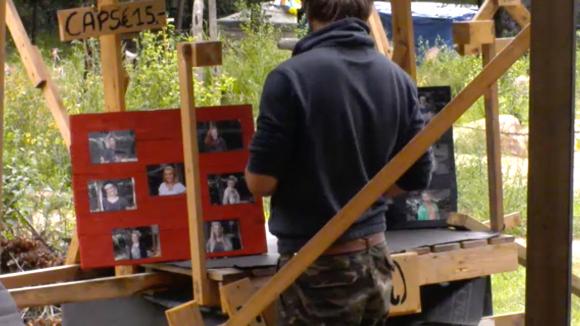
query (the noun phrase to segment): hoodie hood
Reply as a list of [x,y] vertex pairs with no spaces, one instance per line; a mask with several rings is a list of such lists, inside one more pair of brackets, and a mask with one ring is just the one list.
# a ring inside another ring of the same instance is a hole
[[374,47],[374,42],[369,33],[369,26],[363,21],[356,18],[346,18],[332,23],[319,30],[308,35],[297,43],[293,52],[293,56],[295,56],[318,47],[330,47],[334,46],[347,47]]

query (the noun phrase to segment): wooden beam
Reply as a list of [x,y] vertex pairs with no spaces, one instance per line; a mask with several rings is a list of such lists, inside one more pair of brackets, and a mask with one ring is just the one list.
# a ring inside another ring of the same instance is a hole
[[525,312],[520,312],[518,313],[513,313],[498,315],[494,316],[484,317],[479,324],[479,326],[524,326],[525,322]]
[[390,45],[383,25],[380,19],[380,15],[374,6],[369,17],[368,22],[371,31],[371,35],[375,41],[376,49],[382,54],[388,57],[392,57],[392,53]]
[[529,144],[527,258],[526,289],[526,325],[570,325],[571,288],[573,181],[576,49],[575,0],[570,0],[532,1],[532,36],[530,60],[530,93]]
[[34,86],[41,89],[46,101],[48,107],[54,119],[67,148],[70,146],[70,131],[69,118],[59,93],[58,89],[50,77],[48,70],[44,64],[37,48],[32,45],[12,0],[6,0],[6,23],[28,75]]
[[195,301],[191,301],[165,311],[166,317],[168,321],[169,326],[201,326],[205,325],[198,305]]
[[207,305],[211,303],[212,297],[209,281],[206,270],[205,257],[206,259],[205,245],[204,226],[202,217],[200,180],[199,169],[199,152],[197,138],[197,125],[195,111],[195,100],[193,82],[193,62],[195,48],[189,43],[181,43],[177,45],[180,88],[181,114],[184,160],[187,194],[188,221],[192,270],[193,290],[195,300],[202,305]]
[[80,265],[66,265],[44,269],[16,273],[4,274],[0,275],[0,282],[8,289],[44,284],[59,282],[64,282],[76,279],[80,272]]
[[[491,229],[496,232],[503,231],[504,227],[503,194],[503,186],[501,162],[501,138],[499,120],[499,105],[498,86],[495,82],[487,91],[484,96],[485,115],[486,127],[486,147],[487,151],[488,175],[490,215]],[[495,39],[495,33],[493,30],[492,35],[492,41],[488,44],[482,44],[482,59],[484,67],[496,56]]]
[[248,323],[264,309],[298,278],[303,271],[311,264],[342,234],[391,186],[396,182],[407,169],[438,139],[443,135],[462,114],[482,96],[486,89],[500,78],[520,57],[524,55],[529,47],[530,37],[530,28],[524,28],[511,44],[493,59],[473,81],[464,89],[414,138],[358,193],[283,267],[272,278],[267,285],[259,290],[238,313],[228,321],[226,325],[244,325]]
[[77,302],[85,302],[89,301],[125,297],[135,295],[145,290],[156,288],[165,287],[176,283],[175,276],[163,273],[144,273],[127,276],[113,277],[47,285],[21,288],[9,290],[9,292],[19,308],[50,305]]
[[71,238],[71,241],[67,249],[67,252],[64,263],[67,265],[74,265],[79,263],[80,261],[80,250],[78,236],[75,227],[75,230],[73,230],[73,234]]
[[[123,66],[123,57],[121,51],[121,40],[119,35],[113,34],[108,35],[103,35],[99,38],[101,46],[100,52],[101,58],[102,73],[104,86],[105,108],[105,112],[116,112],[125,111],[126,107],[125,99],[125,95],[127,80],[126,73]],[[98,0],[98,7],[114,6],[118,4],[118,0]]]
[[517,6],[522,5],[522,4],[521,0],[495,0],[497,1],[497,5],[501,7],[513,6]]
[[418,270],[420,270],[420,285],[434,284],[478,277],[505,272],[515,271],[518,267],[517,251],[518,249],[516,243],[505,243],[507,244],[491,245],[480,247],[450,251],[439,253],[432,253],[418,256],[419,262]]
[[192,63],[193,67],[199,67],[216,66],[222,64],[222,43],[218,41],[203,41],[201,42],[196,42],[191,44],[192,50]]
[[478,20],[480,21],[457,22],[453,24],[453,34],[454,42],[461,45],[468,44],[490,44],[495,42],[495,29],[493,20]]
[[494,17],[499,7],[496,0],[485,0],[485,1],[480,8],[476,14],[473,20],[492,20]]
[[411,8],[411,0],[398,0],[391,2],[392,19],[393,43],[394,50],[393,53],[393,61],[409,74],[413,80],[417,80],[414,31]]
[[[256,289],[248,277],[220,287],[220,295],[222,299],[222,307],[227,314],[231,316],[241,309],[243,305],[254,293]],[[266,326],[266,325],[263,315],[258,315],[247,325],[252,326]]]
[[521,4],[517,6],[510,6],[504,7],[504,8],[513,19],[517,22],[520,27],[524,27],[531,23],[531,17],[530,13],[527,9],[523,4]]

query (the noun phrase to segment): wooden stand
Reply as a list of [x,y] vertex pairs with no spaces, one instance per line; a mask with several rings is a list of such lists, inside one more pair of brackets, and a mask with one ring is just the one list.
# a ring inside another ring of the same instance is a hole
[[[179,273],[193,278],[195,300],[166,312],[170,325],[202,325],[198,305],[220,305],[232,317],[226,325],[271,325],[275,323],[267,311],[282,291],[287,287],[318,257],[380,196],[481,96],[487,97],[489,151],[490,167],[495,173],[492,197],[501,199],[501,174],[497,174],[499,153],[498,148],[497,103],[494,85],[516,60],[525,54],[530,44],[529,13],[518,1],[487,0],[476,17],[477,24],[469,24],[461,34],[466,41],[459,45],[461,53],[474,53],[483,46],[486,63],[481,73],[470,83],[387,165],[287,264],[274,276],[245,278],[246,273],[236,270],[206,270],[200,209],[196,128],[192,67],[214,65],[221,63],[221,53],[218,43],[181,44],[178,51],[181,88],[181,107],[188,194],[189,223],[191,243],[192,270],[171,269],[161,264],[146,267],[162,271],[116,277],[111,277],[110,271],[81,271],[77,264],[31,272],[0,276],[0,281],[8,287],[20,307],[83,301],[133,295],[143,290],[164,286],[179,284]],[[393,315],[414,313],[420,310],[419,286],[476,277],[515,270],[518,258],[525,263],[525,247],[513,243],[513,238],[503,236],[486,241],[467,241],[450,245],[417,248],[408,253],[393,255],[399,267],[394,277],[395,293],[404,287],[408,296],[393,308]],[[42,90],[66,143],[70,145],[70,133],[67,116],[57,91],[35,47],[30,44],[11,0],[6,0],[6,20],[33,84]],[[393,1],[394,19],[396,23],[393,58],[414,78],[416,68],[409,0]],[[489,38],[489,24],[485,21],[491,19],[501,4],[524,27],[518,36],[508,41]],[[113,68],[111,72],[116,86],[107,87],[109,110],[124,110],[124,84],[121,70]],[[374,15],[371,26],[374,36],[378,38],[379,50],[389,56],[390,49],[379,20]],[[491,224],[494,229],[502,229],[501,200],[495,200]],[[68,263],[78,262],[78,242],[75,237],[67,258]],[[455,222],[483,229],[488,227],[458,214]],[[120,50],[112,40],[103,60],[116,60],[120,57],[112,53]],[[495,320],[515,320],[522,317],[518,315],[499,317]]]

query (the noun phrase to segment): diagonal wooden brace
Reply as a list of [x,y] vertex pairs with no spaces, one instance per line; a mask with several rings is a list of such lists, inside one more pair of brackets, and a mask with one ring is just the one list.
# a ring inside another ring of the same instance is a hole
[[520,33],[513,42],[494,58],[472,82],[465,88],[414,138],[353,198],[277,273],[267,284],[254,294],[244,307],[236,314],[229,319],[226,325],[233,326],[247,325],[301,275],[305,269],[313,263],[328,248],[390,187],[421,157],[426,150],[450,128],[455,121],[483,95],[485,91],[505,73],[516,61],[526,53],[530,45],[530,27],[526,26]]

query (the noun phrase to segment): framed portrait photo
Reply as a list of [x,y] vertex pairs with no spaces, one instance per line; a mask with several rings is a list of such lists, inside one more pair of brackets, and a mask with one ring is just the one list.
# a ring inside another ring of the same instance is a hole
[[161,257],[161,246],[159,233],[160,233],[158,225],[151,225],[151,226],[120,228],[113,229],[112,234],[112,238],[114,257],[115,261],[138,260]]
[[[433,168],[431,174],[431,182],[428,188],[422,191],[411,192],[393,199],[387,212],[387,228],[390,230],[415,228],[446,227],[449,214],[457,211],[457,190],[456,171],[454,155],[453,132],[451,128],[431,147],[433,155]],[[424,118],[427,123],[448,104],[451,99],[451,87],[421,87],[418,92],[419,108]]]
[[89,149],[92,164],[104,164],[130,162],[135,162],[138,160],[136,155],[135,146],[135,133],[131,130],[118,130],[114,131],[108,131],[92,132],[88,134],[89,142]]

